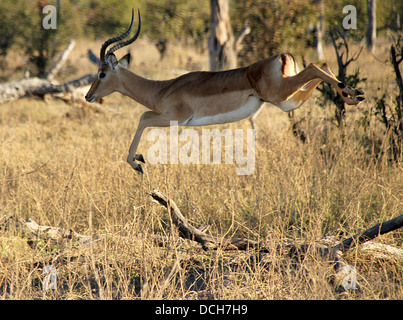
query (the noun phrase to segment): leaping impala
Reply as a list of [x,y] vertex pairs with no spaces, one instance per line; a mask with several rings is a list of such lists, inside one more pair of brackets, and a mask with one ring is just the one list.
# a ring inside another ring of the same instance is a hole
[[138,14],[139,23],[137,31],[131,39],[116,44],[105,53],[108,46],[127,37],[132,30],[134,18],[134,10],[129,28],[122,35],[108,40],[102,45],[100,53],[101,65],[98,71],[98,78],[94,81],[85,98],[91,102],[115,92],[128,96],[150,109],[141,116],[136,133],[130,147],[127,160],[134,170],[143,173],[142,166],[135,161],[145,162],[143,156],[136,153],[141,136],[146,127],[168,127],[171,121],[177,121],[180,126],[198,126],[220,124],[238,121],[251,116],[257,112],[264,102],[270,102],[284,111],[291,111],[302,105],[311,95],[320,82],[324,81],[332,85],[345,102],[350,105],[356,105],[365,99],[363,91],[349,87],[337,79],[326,64],[320,68],[312,64],[301,71],[292,55],[287,53],[278,54],[245,67],[232,70],[217,72],[191,72],[176,78],[164,81],[155,81],[146,79],[129,71],[127,67],[130,62],[130,54],[125,55],[118,61],[113,52],[132,43],[138,38],[141,27],[141,21],[140,10]]

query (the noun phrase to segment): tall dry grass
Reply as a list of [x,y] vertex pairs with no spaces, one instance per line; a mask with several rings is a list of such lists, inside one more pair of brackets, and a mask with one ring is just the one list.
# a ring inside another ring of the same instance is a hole
[[[349,263],[357,267],[360,291],[341,294],[331,265],[308,257],[297,266],[286,256],[276,250],[266,255],[262,264],[251,258],[251,253],[214,251],[204,253],[196,243],[175,241],[175,237],[163,248],[157,247],[148,235],[156,233],[171,236],[170,220],[166,210],[153,202],[147,193],[155,187],[174,199],[190,222],[196,225],[203,222],[209,225],[211,234],[222,236],[243,236],[275,245],[282,243],[312,243],[328,235],[341,239],[402,213],[403,173],[401,163],[389,163],[386,156],[375,157],[375,135],[381,139],[376,148],[386,148],[387,139],[379,134],[382,130],[375,125],[365,132],[360,124],[361,113],[354,107],[348,107],[346,130],[342,132],[326,120],[333,115],[331,108],[319,109],[315,94],[295,115],[306,119],[301,126],[309,138],[309,143],[302,144],[291,132],[287,114],[268,105],[259,116],[255,171],[249,176],[236,176],[236,165],[144,165],[145,173],[142,178],[130,168],[125,159],[140,116],[145,108],[125,97],[114,94],[105,99],[107,108],[101,113],[95,113],[85,107],[67,105],[53,98],[44,102],[32,99],[25,99],[0,106],[0,298],[5,299],[328,299],[403,299],[402,263],[365,256],[357,248],[346,257]],[[160,62],[155,58],[147,65],[145,57],[158,57],[150,45],[144,52],[135,45],[134,62],[131,69],[149,77],[170,78],[172,68],[181,69],[186,61],[194,63],[193,68],[206,69],[206,61],[190,49],[172,49],[167,61]],[[33,219],[42,225],[70,228],[82,234],[104,236],[101,242],[82,248],[72,241],[60,243],[30,237],[8,221],[15,215]],[[365,90],[370,98],[360,108],[371,108],[373,83],[392,82],[391,73],[369,56],[363,56],[360,69],[372,68]],[[43,267],[51,263],[57,268],[57,290],[43,290]],[[93,70],[83,57],[86,47],[82,44],[71,59],[70,70]],[[402,232],[398,231],[375,241],[402,247]],[[245,120],[216,128],[249,128],[249,122]],[[138,150],[145,155],[151,143],[146,139],[146,130]],[[79,66],[72,61],[81,61]]]

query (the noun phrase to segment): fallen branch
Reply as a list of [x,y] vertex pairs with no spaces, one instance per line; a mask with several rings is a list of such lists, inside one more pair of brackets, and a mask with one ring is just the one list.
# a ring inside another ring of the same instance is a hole
[[71,229],[49,226],[41,226],[35,221],[31,219],[26,220],[19,216],[12,216],[1,223],[6,226],[11,224],[15,224],[21,232],[29,235],[29,237],[33,237],[37,239],[46,239],[58,243],[65,241],[72,241],[76,242],[77,246],[87,246],[92,243],[92,241],[101,239],[98,237],[93,237],[80,234]]
[[43,98],[47,94],[68,92],[72,92],[74,88],[75,88],[87,85],[91,83],[96,79],[97,75],[95,74],[88,74],[75,80],[70,81],[63,84],[55,84],[47,80],[39,78],[33,78],[25,79],[18,81],[0,84],[0,103],[10,102],[27,96],[33,96]]
[[154,189],[150,195],[159,203],[166,207],[170,213],[173,222],[178,228],[180,237],[200,243],[204,250],[208,250],[220,248],[223,250],[230,250],[239,249],[237,250],[257,249],[261,251],[268,250],[259,246],[262,245],[256,241],[243,238],[232,238],[230,239],[214,237],[197,228],[193,227],[185,218],[173,200],[170,199],[160,191]]
[[87,53],[88,57],[88,59],[99,67],[99,65],[100,67],[102,63],[101,61],[95,53],[90,49],[89,49]]
[[[300,261],[308,254],[310,254],[333,263],[336,273],[345,273],[347,264],[342,255],[355,246],[374,239],[380,235],[399,229],[403,226],[403,214],[393,219],[376,225],[366,230],[335,245],[324,246],[319,244],[299,245],[278,245],[274,247],[278,251],[286,252],[288,256],[295,258]],[[154,189],[151,194],[152,198],[168,209],[173,223],[178,229],[180,237],[200,243],[204,250],[215,250],[219,248],[222,250],[248,250],[253,249],[260,253],[265,253],[273,249],[273,246],[245,238],[221,238],[208,235],[204,231],[194,227],[187,221],[173,200],[170,199],[160,191]],[[383,248],[383,251],[391,254],[396,253],[396,259],[403,258],[403,251],[399,249],[394,250],[391,248]]]
[[385,222],[380,223],[366,230],[343,241],[339,244],[334,247],[334,248],[343,252],[344,253],[350,249],[356,246],[364,243],[370,240],[372,240],[381,235],[385,234],[403,227],[403,215],[399,216]]
[[[44,78],[26,78],[22,80],[4,83],[0,84],[0,103],[10,102],[24,97],[31,96],[38,97],[43,99],[46,94],[65,93],[75,93],[76,88],[85,86],[91,84],[96,78],[98,74],[88,74],[74,80],[61,84],[53,82],[54,78],[63,67],[69,55],[75,46],[75,41],[70,41],[66,49],[60,56],[57,61],[49,70]],[[97,57],[89,52],[89,59],[93,62],[98,64],[99,60]]]

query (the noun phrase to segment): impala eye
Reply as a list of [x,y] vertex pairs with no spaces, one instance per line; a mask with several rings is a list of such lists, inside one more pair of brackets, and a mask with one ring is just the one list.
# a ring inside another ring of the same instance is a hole
[[99,78],[103,78],[107,75],[103,72],[102,72],[99,74]]

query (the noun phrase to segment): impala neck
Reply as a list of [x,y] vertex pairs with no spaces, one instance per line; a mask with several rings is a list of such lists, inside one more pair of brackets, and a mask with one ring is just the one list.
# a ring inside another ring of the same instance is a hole
[[162,81],[149,80],[137,75],[130,71],[126,69],[122,69],[120,78],[121,82],[118,92],[131,98],[141,104],[152,110],[157,111],[157,107],[159,103],[158,94],[160,87],[161,89]]

